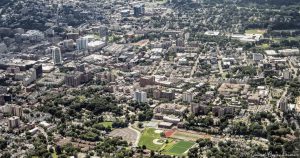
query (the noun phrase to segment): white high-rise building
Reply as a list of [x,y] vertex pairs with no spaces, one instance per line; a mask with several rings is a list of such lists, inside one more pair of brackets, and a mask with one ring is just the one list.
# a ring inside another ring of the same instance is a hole
[[138,102],[145,103],[143,102],[147,102],[147,93],[142,91],[135,91],[134,94],[134,100]]
[[282,71],[283,78],[286,80],[288,80],[292,77],[292,73],[288,70],[286,69]]
[[36,70],[33,68],[31,68],[31,70],[30,68],[26,74],[26,76],[23,80],[23,85],[26,86],[27,86],[33,82],[36,81],[37,77]]
[[183,102],[188,102],[188,103],[192,102],[194,95],[193,97],[193,93],[189,92],[184,92],[182,98]]
[[88,38],[84,37],[82,37],[76,40],[76,44],[77,50],[88,50],[88,40],[89,42]]
[[56,65],[62,64],[62,57],[60,48],[55,46],[53,46],[49,47],[46,51],[46,53],[51,53],[52,55],[53,64]]

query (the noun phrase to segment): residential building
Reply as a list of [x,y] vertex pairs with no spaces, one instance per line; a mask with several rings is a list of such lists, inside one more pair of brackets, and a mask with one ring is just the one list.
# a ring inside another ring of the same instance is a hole
[[14,117],[10,117],[8,120],[8,125],[9,129],[18,128],[20,125],[20,118],[16,116],[12,116]]
[[169,91],[165,90],[161,90],[157,89],[158,90],[154,90],[153,93],[153,98],[156,99],[161,100],[159,99],[164,99],[170,101],[174,99],[175,99],[175,92],[172,90],[167,90]]
[[141,87],[144,87],[148,85],[154,85],[155,83],[155,77],[153,76],[150,76],[146,77],[141,77],[139,82]]
[[67,86],[76,87],[80,85],[81,81],[80,75],[73,74],[69,74],[65,76],[65,83]]
[[184,92],[182,96],[182,101],[184,102],[188,102],[188,103],[192,102],[194,96],[192,92]]
[[147,102],[147,93],[142,91],[135,91],[134,94],[134,100],[140,103],[141,102],[142,103]]
[[195,115],[204,114],[204,115],[208,114],[211,110],[211,108],[205,105],[201,105],[201,103],[191,103],[191,112],[195,114]]
[[82,37],[76,40],[76,44],[77,50],[84,51],[88,50],[88,43],[89,41],[87,37]]
[[253,60],[256,61],[260,61],[264,59],[264,58],[263,54],[257,53],[253,53],[252,56],[253,56]]
[[145,5],[143,4],[138,4],[140,5],[135,5],[133,8],[134,12],[134,16],[143,16],[145,13]]
[[183,105],[173,104],[161,104],[155,108],[154,111],[157,113],[171,114],[176,115],[182,115],[187,111],[187,107]]

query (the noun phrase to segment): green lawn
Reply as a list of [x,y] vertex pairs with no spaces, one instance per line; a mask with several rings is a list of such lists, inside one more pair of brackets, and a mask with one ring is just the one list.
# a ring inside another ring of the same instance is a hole
[[267,31],[266,30],[260,29],[249,29],[244,31],[246,32],[244,33],[249,34],[263,34]]
[[300,36],[295,36],[297,37],[293,37],[279,38],[272,38],[272,41],[277,43],[282,41],[285,40],[296,40],[296,41],[300,40]]
[[52,156],[52,158],[58,158],[57,154],[55,153],[57,152],[55,152],[51,154]]
[[109,128],[107,127],[112,127],[112,122],[101,122],[100,125],[101,123],[104,127]]
[[156,130],[153,128],[146,128],[143,132],[138,145],[141,146],[145,145],[147,149],[158,151],[163,145],[164,144],[160,145],[154,144],[153,141],[155,139],[159,139],[161,138],[159,133],[155,133],[154,131]]
[[172,155],[181,155],[185,154],[186,151],[192,147],[195,143],[190,141],[180,141],[178,142],[172,146],[170,147],[168,147],[168,149],[165,153],[165,154]]
[[260,47],[263,49],[269,49],[270,47],[271,46],[267,43],[265,43],[259,46]]
[[[297,37],[288,37],[287,40],[297,40],[295,41],[300,40],[300,36],[295,36]],[[284,41],[284,38],[283,39]]]
[[166,151],[170,150],[173,146],[174,145],[176,144],[176,141],[169,141],[169,143],[164,146],[163,149],[165,151]]

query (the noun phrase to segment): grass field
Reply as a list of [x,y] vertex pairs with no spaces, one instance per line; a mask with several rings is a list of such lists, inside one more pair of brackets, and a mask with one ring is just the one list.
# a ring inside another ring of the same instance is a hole
[[101,124],[105,127],[107,128],[108,127],[112,127],[112,122],[102,122],[99,124]]
[[145,145],[147,149],[158,151],[163,145],[162,143],[162,145],[154,144],[153,141],[155,139],[159,139],[161,138],[159,133],[155,133],[155,129],[153,128],[146,128],[143,132],[138,145],[141,146]]
[[244,31],[246,32],[244,33],[249,34],[263,34],[267,31],[263,29],[249,29]]
[[263,49],[269,49],[270,48],[270,44],[265,43],[259,46],[260,47]]
[[299,41],[300,40],[300,36],[295,36],[297,37],[291,37],[283,38],[285,37],[281,38],[272,38],[272,41],[275,42],[280,42],[284,40],[294,40]]
[[174,144],[175,143],[171,144],[171,142],[169,146],[169,144],[164,148],[165,150],[165,154],[170,155],[184,155],[186,151],[192,147],[195,143],[190,141],[180,141],[178,142]]
[[56,152],[55,152],[51,154],[52,156],[52,158],[58,158],[58,154],[57,156]]

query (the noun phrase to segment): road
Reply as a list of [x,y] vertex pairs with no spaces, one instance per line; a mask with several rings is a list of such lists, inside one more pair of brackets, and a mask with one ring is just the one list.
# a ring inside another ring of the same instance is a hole
[[222,59],[223,57],[220,51],[219,46],[217,46],[217,56],[218,64],[219,72],[222,76],[224,72],[222,66]]
[[200,54],[198,54],[198,56],[192,69],[190,74],[190,78],[192,78],[194,74],[197,69],[200,57]]
[[218,65],[220,74],[223,74],[222,61],[220,60],[218,60]]
[[295,68],[291,62],[289,57],[287,60],[288,60],[288,63],[290,67],[293,71],[293,78],[297,78],[297,76],[298,68]]
[[130,126],[128,128],[136,132],[137,133],[137,137],[135,143],[133,145],[134,147],[138,147],[138,145],[141,135],[140,131],[139,131],[132,127],[132,125],[128,125]]
[[277,101],[276,105],[279,109],[279,104],[280,100],[282,100],[286,95],[288,90],[288,86],[284,88],[286,89],[285,90],[282,95],[280,99]]
[[163,66],[163,60],[161,60],[158,65],[158,66],[155,67],[152,73],[152,75],[155,75],[161,66]]

